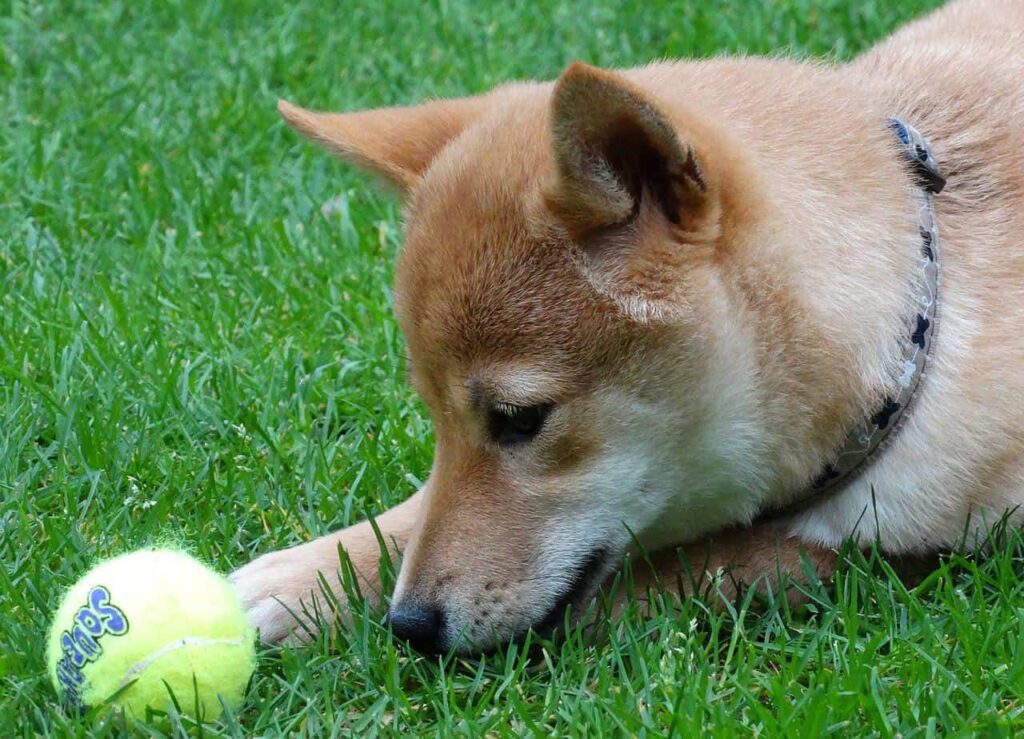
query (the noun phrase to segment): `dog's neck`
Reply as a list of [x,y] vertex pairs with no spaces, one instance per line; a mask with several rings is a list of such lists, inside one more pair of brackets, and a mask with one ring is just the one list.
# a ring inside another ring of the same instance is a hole
[[[728,338],[729,352],[744,357],[742,366],[758,367],[748,382],[758,399],[754,415],[744,422],[746,429],[757,428],[766,442],[750,464],[766,471],[760,506],[773,509],[806,497],[809,486],[842,452],[847,440],[901,392],[907,365],[902,346],[908,342],[908,323],[918,312],[922,287],[920,215],[924,194],[919,172],[906,166],[906,146],[886,126],[888,102],[859,85],[820,70],[780,69],[787,83],[770,91],[746,90],[743,98],[707,98],[716,116],[733,123],[726,129],[737,136],[745,190],[760,193],[760,201],[743,227],[743,241],[724,262],[728,284],[736,290],[730,302],[731,325],[740,327],[739,344]],[[758,118],[763,112],[808,123],[798,127],[762,126]],[[838,89],[835,96],[824,98],[813,92],[827,81]]]
[[899,345],[902,356],[902,371],[893,390],[879,405],[848,437],[843,445],[808,488],[805,496],[786,506],[786,512],[841,489],[853,481],[892,440],[907,418],[922,383],[938,325],[940,266],[939,237],[933,202],[933,197],[942,191],[945,182],[928,141],[912,126],[896,117],[888,122],[919,185],[917,218],[921,241],[918,273],[914,280],[917,303],[907,317],[906,333]]
[[[938,234],[932,199],[943,183],[930,146],[923,136],[901,121],[891,120],[889,134],[881,116],[873,119],[870,150],[864,147],[867,172],[855,173],[849,185],[810,195],[820,200],[797,214],[791,228],[778,237],[803,245],[804,255],[798,262],[766,262],[765,297],[752,299],[753,291],[745,291],[761,349],[763,423],[779,431],[770,461],[777,475],[763,498],[763,511],[786,511],[840,489],[857,478],[886,447],[908,418],[907,410],[919,395],[936,325],[938,302]],[[768,311],[791,295],[803,296],[794,320],[787,324]],[[829,233],[813,220],[822,213],[839,214],[824,220],[832,227]],[[865,210],[861,223],[853,216],[857,205]]]

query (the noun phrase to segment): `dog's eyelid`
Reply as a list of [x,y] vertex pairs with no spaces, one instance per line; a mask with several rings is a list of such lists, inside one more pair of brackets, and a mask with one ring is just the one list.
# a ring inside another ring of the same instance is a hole
[[502,404],[518,407],[527,407],[554,403],[554,397],[564,394],[565,390],[563,373],[555,370],[518,365],[511,367],[492,366],[481,369],[468,383],[474,392],[475,398],[482,406]]
[[525,402],[519,401],[514,402],[503,400],[495,400],[488,406],[493,410],[504,415],[511,416],[524,411],[537,409],[543,412],[547,412],[555,406],[554,402],[546,400],[529,401]]
[[550,403],[523,406],[504,403],[491,403],[488,408],[486,422],[488,434],[492,440],[503,446],[516,446],[532,440],[541,432],[554,405]]
[[471,405],[482,411],[494,411],[510,414],[519,410],[542,406],[553,406],[557,403],[550,397],[546,395],[541,395],[535,390],[531,392],[520,392],[518,387],[513,384],[509,385],[502,383],[472,380],[465,384]]
[[492,406],[495,411],[503,415],[512,416],[516,414],[523,406],[502,401],[495,401]]

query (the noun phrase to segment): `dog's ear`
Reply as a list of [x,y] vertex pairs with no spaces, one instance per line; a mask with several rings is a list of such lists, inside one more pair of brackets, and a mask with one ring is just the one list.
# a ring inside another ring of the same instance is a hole
[[415,184],[440,150],[463,131],[484,110],[485,100],[482,96],[457,99],[435,101],[409,107],[391,107],[351,113],[333,113],[309,111],[280,99],[277,110],[291,127],[339,156],[383,177],[405,191]]
[[545,195],[549,207],[575,238],[584,238],[591,232],[631,221],[644,205],[652,205],[672,224],[688,230],[697,229],[710,211],[712,186],[693,142],[682,142],[671,121],[645,94],[622,76],[577,62],[571,65],[558,79],[552,97],[551,130],[558,179]]

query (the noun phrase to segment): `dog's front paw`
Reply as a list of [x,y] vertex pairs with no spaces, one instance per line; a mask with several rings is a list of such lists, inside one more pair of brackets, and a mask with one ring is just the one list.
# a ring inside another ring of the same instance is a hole
[[[271,644],[285,641],[298,642],[309,641],[317,635],[322,621],[331,618],[339,599],[344,600],[337,578],[338,563],[336,555],[333,562],[326,561],[309,544],[266,554],[233,572],[229,577],[262,641]],[[323,590],[325,581],[331,592]]]

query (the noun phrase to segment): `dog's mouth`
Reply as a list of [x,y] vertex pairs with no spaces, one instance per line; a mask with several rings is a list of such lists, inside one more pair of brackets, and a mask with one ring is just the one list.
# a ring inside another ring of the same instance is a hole
[[567,586],[543,618],[533,627],[535,631],[546,635],[553,632],[563,625],[565,611],[571,607],[577,608],[581,606],[585,598],[598,583],[597,581],[604,571],[610,551],[604,546],[592,550],[574,569]]

